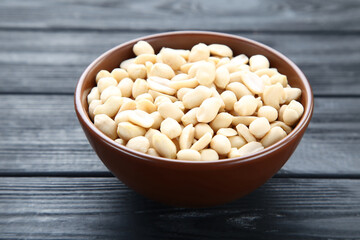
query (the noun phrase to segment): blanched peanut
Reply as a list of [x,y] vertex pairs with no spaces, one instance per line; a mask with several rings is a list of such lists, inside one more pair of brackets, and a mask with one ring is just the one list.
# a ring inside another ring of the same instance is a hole
[[230,61],[230,58],[226,57],[224,57],[220,59],[216,65],[216,68],[220,68],[218,67],[223,66],[229,63],[230,63],[231,59]]
[[239,99],[244,96],[249,95],[253,95],[247,87],[241,83],[237,82],[232,82],[234,83],[229,83],[226,88],[226,90],[230,90],[231,91],[236,95],[237,99]]
[[212,55],[223,57],[231,57],[233,56],[233,52],[232,51],[228,46],[221,44],[212,44],[208,46]]
[[263,105],[263,101],[262,103],[261,97],[257,97],[256,100],[257,100],[257,104],[256,113]]
[[223,89],[227,86],[230,81],[230,74],[227,68],[225,67],[220,67],[216,69],[215,80],[214,82],[217,87]]
[[146,64],[146,62],[156,63],[157,56],[154,54],[142,54],[138,56],[135,59],[134,63],[137,64]]
[[281,74],[276,74],[271,77],[270,78],[270,83],[273,84],[279,83],[284,87],[286,87],[288,83],[287,78],[285,75]]
[[146,64],[145,65],[147,76],[149,76],[151,70],[154,64],[152,62],[148,61],[144,63]]
[[185,114],[182,116],[181,120],[184,126],[188,125],[189,124],[193,124],[193,125],[197,123],[198,122],[196,116],[196,114],[199,109],[198,107],[196,108],[194,108],[190,110]]
[[166,135],[171,139],[175,138],[181,135],[182,129],[179,123],[175,120],[171,118],[165,118],[167,119],[163,120],[160,126],[160,132]]
[[247,143],[245,139],[243,137],[237,136],[231,136],[233,137],[229,137],[229,141],[230,141],[232,149],[233,148],[239,148],[246,144]]
[[206,123],[210,122],[215,119],[215,118],[217,115],[222,103],[221,99],[215,97],[211,97],[203,101],[199,108],[199,109],[196,114],[197,121]]
[[288,135],[292,130],[292,128],[284,123],[285,122],[278,121],[276,121],[271,124],[270,125],[271,128],[278,126],[281,127]]
[[194,63],[187,63],[183,65],[182,65],[180,69],[182,73],[186,73],[187,74],[192,66],[193,66]]
[[152,113],[152,112],[156,111],[156,106],[152,102],[147,99],[141,99],[136,101],[135,100],[136,108],[136,109],[141,110],[142,110],[148,113]]
[[260,117],[255,120],[249,125],[249,129],[250,133],[256,137],[256,138],[261,139],[270,129],[270,125],[268,120],[266,119],[268,118]]
[[142,93],[147,93],[149,88],[148,86],[148,82],[146,80],[138,78],[139,79],[136,79],[132,87],[132,94],[133,98],[135,98],[139,95],[144,94]]
[[174,89],[189,88],[194,88],[198,86],[199,84],[197,80],[198,79],[192,78],[190,79],[174,81],[173,79],[169,84],[169,88],[170,87]]
[[115,139],[117,138],[117,134],[116,132],[117,126],[114,120],[113,120],[108,116],[105,114],[99,114],[94,117],[94,125],[102,132],[107,136],[114,140]]
[[264,85],[262,80],[255,74],[251,72],[247,72],[242,75],[242,80],[243,82],[246,86],[252,93],[257,94],[263,93],[264,89]]
[[211,76],[211,78],[209,81],[213,82],[215,78],[215,74],[216,68],[214,64],[210,62],[204,61],[198,61],[200,62],[193,63],[188,71],[188,74],[190,78],[191,78],[195,77],[198,72],[209,72]]
[[98,89],[98,87],[93,87],[87,97],[87,101],[89,106],[93,100],[99,100],[100,98],[100,93]]
[[149,148],[147,154],[154,156],[160,157],[160,156],[156,151],[154,148]]
[[177,154],[177,159],[182,160],[199,161],[201,160],[201,156],[199,152],[195,150],[189,149],[183,149],[185,150],[180,150]]
[[132,90],[134,82],[129,78],[125,78],[121,80],[117,86],[120,90],[122,94],[123,97],[131,97],[132,93]]
[[98,83],[98,82],[101,78],[112,77],[112,76],[109,71],[105,70],[102,70],[98,72],[96,76],[96,83]]
[[141,54],[153,54],[155,53],[153,48],[152,47],[148,42],[144,41],[138,41],[133,47],[133,51],[136,56],[140,55]]
[[161,93],[157,91],[151,90],[151,89],[147,92],[155,99],[160,96],[164,96],[168,98],[173,102],[177,101],[178,99],[176,97]]
[[212,149],[216,151],[219,155],[224,155],[230,152],[231,148],[231,144],[228,138],[222,135],[215,135],[211,141],[210,145]]
[[129,98],[124,98],[123,96],[122,101],[122,103],[120,108],[119,111],[120,112],[128,110],[136,110],[136,102],[133,100]]
[[190,109],[200,106],[203,102],[203,101],[211,96],[212,92],[210,89],[204,86],[199,86],[194,89],[189,91],[182,97],[182,101],[185,107],[185,108]]
[[274,122],[278,117],[278,113],[276,109],[270,106],[263,106],[259,108],[258,113],[257,112],[258,117],[265,117],[270,122]]
[[248,116],[253,115],[256,110],[257,106],[257,101],[254,96],[250,95],[246,95],[242,97],[241,97],[239,101],[234,104],[234,111],[240,115],[241,116]]
[[161,93],[166,94],[172,95],[176,93],[176,90],[170,87],[170,80],[164,78],[158,77],[152,76],[154,77],[149,77],[147,80],[149,88],[155,91],[157,91]]
[[117,82],[114,78],[110,77],[104,77],[106,78],[101,78],[98,82],[97,86],[100,93],[106,89],[107,87],[112,86],[117,86],[118,83]]
[[210,50],[208,46],[203,43],[196,44],[198,45],[193,46],[191,50],[188,58],[189,62],[195,62],[203,60],[207,60],[210,56]]
[[228,154],[228,158],[234,158],[241,157],[241,156],[238,149],[236,148],[231,148],[230,152]]
[[125,143],[126,142],[122,139],[118,138],[116,140],[115,138],[115,142],[119,143],[120,145],[124,145]]
[[179,143],[180,149],[189,149],[194,139],[195,127],[194,129],[193,124],[188,124],[183,130],[179,138]]
[[260,69],[264,69],[269,68],[270,64],[268,60],[265,56],[261,55],[255,55],[251,57],[250,58],[249,60],[250,70],[254,72]]
[[282,116],[284,123],[290,126],[294,125],[300,118],[302,116],[304,109],[302,105],[298,102],[296,100],[292,100],[286,108],[285,108]]
[[217,67],[218,62],[219,64],[220,58],[219,57],[211,56],[208,58],[209,63],[210,62],[211,62]]
[[145,79],[147,75],[146,68],[143,64],[136,64],[134,63],[129,65],[127,70],[130,78],[134,80],[139,79],[137,78]]
[[93,100],[89,105],[89,115],[92,120],[93,120],[95,115],[94,116],[94,111],[96,107],[102,104],[102,101],[100,100]]
[[169,65],[162,63],[155,63],[152,67],[149,74],[149,77],[153,76],[162,77],[160,78],[170,79],[174,77],[175,75],[174,71],[173,70]]
[[166,48],[161,51],[161,56],[163,63],[167,64],[168,65],[175,71],[180,70],[181,66],[185,64],[186,64],[186,60],[176,51],[168,48]]
[[140,95],[138,95],[135,99],[135,101],[138,101],[144,99],[148,100],[152,102],[154,102],[154,100],[152,96],[153,95],[151,95],[148,93],[144,93]]
[[145,136],[149,141],[150,145],[150,147],[154,146],[152,144],[152,139],[153,135],[154,135],[158,133],[162,133],[158,130],[150,128],[146,133]]
[[165,103],[161,103],[158,107],[158,111],[163,118],[165,119],[169,117],[174,119],[179,122],[181,121],[181,119],[184,115],[184,113],[180,110],[176,104],[172,103],[164,102]]
[[127,147],[136,151],[142,152],[143,153],[147,153],[149,149],[150,145],[149,141],[146,137],[142,136],[138,136],[131,139],[127,142],[126,147]]
[[242,156],[250,154],[255,153],[264,149],[264,148],[261,143],[257,142],[250,142],[239,148],[238,153]]
[[217,130],[221,128],[226,128],[230,126],[232,122],[233,116],[231,114],[224,112],[221,113],[220,112],[210,124],[209,124],[211,128],[215,131],[219,131]]
[[127,110],[119,112],[116,115],[114,120],[117,125],[121,122],[128,122],[129,120],[129,116],[130,112],[134,111],[132,110]]
[[132,110],[134,111],[130,111],[129,114],[128,118],[131,123],[135,124],[144,128],[148,128],[152,126],[154,122],[154,120],[149,113],[146,112],[141,110]]
[[235,93],[231,91],[227,90],[223,92],[222,91],[221,95],[220,95],[225,105],[225,109],[228,111],[234,110],[233,109],[234,105],[237,100]]
[[255,71],[255,74],[259,76],[260,77],[265,76],[263,75],[267,75],[269,78],[278,73],[277,69],[275,68],[266,68],[264,69],[260,69]]
[[297,88],[284,88],[286,98],[285,103],[288,104],[293,100],[298,100],[300,98],[301,94],[301,89]]
[[183,96],[190,91],[194,89],[188,88],[182,88],[178,90],[176,95],[177,95],[178,100],[182,101],[183,100]]
[[161,123],[163,120],[163,119],[159,112],[158,111],[154,111],[156,112],[153,112],[150,114],[151,116],[154,120],[154,122],[152,126],[151,127],[151,128],[158,129],[160,127]]
[[180,73],[176,75],[170,80],[172,81],[176,81],[187,80],[191,78],[187,75],[189,74],[182,73]]
[[154,148],[159,155],[163,157],[170,158],[174,159],[176,156],[177,150],[175,145],[166,135],[161,133],[157,133],[152,136],[152,144]]
[[215,66],[212,64],[211,63],[212,67],[205,70],[201,69],[199,69],[196,73],[195,78],[200,85],[203,85],[208,87],[214,82],[215,78]]
[[219,160],[219,156],[217,152],[215,150],[211,149],[203,149],[203,151],[202,149],[200,153],[201,155],[201,161],[214,161]]
[[125,61],[121,62],[120,67],[121,68],[127,71],[129,66],[133,64],[134,64],[135,60],[135,58],[130,58],[132,59],[123,60]]
[[118,83],[125,78],[128,78],[129,76],[129,75],[124,69],[118,68],[116,68],[112,70],[111,75],[112,77],[116,79]]
[[278,120],[281,121],[283,121],[283,117],[284,111],[287,107],[288,105],[285,104],[281,106],[279,110],[278,116]]
[[238,131],[239,136],[243,137],[247,142],[251,142],[256,141],[256,139],[251,133],[248,128],[249,127],[247,127],[243,124],[238,124],[236,127],[237,133]]
[[107,115],[111,118],[113,118],[119,110],[120,107],[122,103],[122,98],[118,96],[112,96],[108,98],[104,104],[97,106],[94,110],[94,115],[102,114],[106,114]]
[[247,125],[245,126],[249,126],[253,120],[254,121],[258,117],[250,116],[234,116],[232,121],[232,125],[236,126],[241,123],[242,124]]
[[175,101],[174,104],[182,111],[186,110],[185,109],[185,107],[181,101]]
[[125,140],[126,141],[138,136],[144,136],[146,132],[147,131],[143,128],[139,126],[133,124],[129,122],[120,122],[117,127],[117,133],[120,138]]
[[161,103],[167,102],[172,103],[172,101],[168,98],[164,96],[158,96],[157,98],[156,96],[154,103],[157,108]]
[[249,59],[245,54],[241,54],[237,56],[232,58],[231,61],[232,62],[238,64],[247,64],[249,60]]
[[119,88],[115,86],[110,86],[108,87],[102,91],[100,98],[102,102],[106,102],[107,99],[112,96],[117,96],[122,97],[122,94]]
[[204,123],[198,123],[195,127],[195,135],[194,135],[196,139],[200,139],[204,134],[209,133],[210,133],[212,137],[214,133],[214,131],[208,124]]
[[210,143],[212,139],[212,134],[208,132],[206,133],[200,138],[199,139],[197,142],[192,145],[190,149],[192,149],[198,151],[202,150],[203,149],[208,146],[209,142]]
[[280,102],[282,102],[285,96],[284,97],[285,94],[283,86],[279,83],[276,83],[278,84],[267,86],[265,86],[263,94],[263,100],[265,104],[266,105],[274,107],[275,109],[279,109],[280,107]]
[[281,127],[276,126],[272,128],[271,128],[269,132],[262,138],[261,143],[264,147],[267,147],[279,141],[288,135],[286,133]]
[[237,135],[237,131],[232,128],[221,128],[217,131],[217,135],[223,135],[227,137],[229,137]]
[[302,104],[295,100],[293,100],[288,104],[287,109],[292,109],[296,111],[298,113],[299,117],[301,117],[304,111],[304,106],[303,108]]

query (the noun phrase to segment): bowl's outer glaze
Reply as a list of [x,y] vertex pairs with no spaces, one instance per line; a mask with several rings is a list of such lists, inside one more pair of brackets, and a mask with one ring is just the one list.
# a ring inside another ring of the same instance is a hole
[[[75,109],[81,125],[90,143],[97,154],[110,171],[124,183],[138,192],[150,198],[170,205],[200,207],[215,205],[231,201],[251,192],[263,184],[281,168],[293,153],[301,139],[310,121],[313,110],[313,96],[311,88],[303,73],[288,59],[278,52],[266,46],[251,40],[227,34],[208,32],[189,31],[185,32],[173,32],[153,35],[131,41],[118,46],[105,53],[97,59],[85,70],[78,83],[75,94]],[[153,46],[156,52],[165,47],[187,49],[200,42],[208,44],[217,43],[228,45],[234,52],[234,56],[243,53],[249,56],[257,54],[265,55],[269,60],[272,67],[278,68],[279,72],[288,76],[289,85],[302,89],[302,95],[301,102],[305,109],[304,114],[295,128],[286,138],[258,153],[246,157],[229,159],[213,162],[194,162],[174,160],[154,157],[133,151],[118,144],[100,132],[92,123],[88,116],[86,96],[94,85],[96,73],[102,69],[111,70],[119,66],[121,61],[133,57],[132,45],[140,40],[146,40]]]

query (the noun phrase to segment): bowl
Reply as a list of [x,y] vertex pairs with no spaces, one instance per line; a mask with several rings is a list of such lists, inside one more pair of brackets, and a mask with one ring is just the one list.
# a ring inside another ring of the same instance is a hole
[[[277,51],[265,45],[246,38],[222,33],[195,31],[182,31],[157,34],[135,39],[119,45],[104,53],[89,65],[80,77],[76,87],[74,99],[76,114],[88,140],[98,156],[109,170],[122,182],[139,193],[151,199],[170,205],[192,207],[203,207],[216,205],[232,201],[250,193],[262,185],[282,167],[293,153],[300,141],[310,121],[313,110],[313,95],[309,82],[299,68],[289,59]],[[87,95],[95,83],[95,77],[98,71],[105,69],[110,71],[119,66],[120,62],[126,59],[134,57],[132,50],[133,45],[141,39],[149,42],[157,52],[163,47],[190,49],[194,45],[201,42],[207,44],[218,43],[227,45],[233,50],[234,56],[243,53],[249,56],[261,54],[268,58],[272,67],[276,67],[280,73],[287,75],[289,83],[292,87],[299,87],[302,91],[301,103],[304,107],[304,113],[297,125],[289,135],[275,144],[259,152],[243,157],[214,161],[197,162],[168,159],[147,155],[127,148],[117,143],[105,135],[95,127],[88,115]]]

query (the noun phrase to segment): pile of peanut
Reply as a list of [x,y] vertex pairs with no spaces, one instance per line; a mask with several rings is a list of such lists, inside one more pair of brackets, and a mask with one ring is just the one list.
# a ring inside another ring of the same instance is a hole
[[198,161],[212,161],[227,158],[239,157],[260,151],[286,137],[302,116],[304,109],[299,101],[301,90],[290,86],[285,75],[278,72],[276,68],[270,68],[269,60],[264,55],[255,55],[249,58],[243,54],[233,57],[233,52],[228,46],[220,44],[207,45],[202,43],[193,46],[191,50],[164,48],[157,54],[149,43],[140,40],[132,48],[136,57],[123,61],[119,67],[111,71],[101,70],[96,77],[96,85],[87,96],[89,107],[89,115],[98,129],[118,143],[134,150],[151,155],[174,159]]

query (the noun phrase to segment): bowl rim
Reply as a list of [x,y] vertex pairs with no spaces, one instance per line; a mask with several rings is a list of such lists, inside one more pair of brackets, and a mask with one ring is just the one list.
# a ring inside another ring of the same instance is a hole
[[[202,164],[210,165],[231,164],[236,163],[247,164],[259,160],[264,156],[272,153],[285,146],[289,142],[296,138],[297,134],[306,129],[311,119],[313,113],[314,105],[313,91],[308,80],[296,64],[280,52],[264,44],[248,38],[225,33],[209,31],[171,31],[148,35],[127,41],[108,50],[91,62],[81,75],[76,85],[74,96],[74,103],[75,111],[80,122],[87,127],[90,132],[98,137],[110,147],[124,152],[128,155],[139,158],[146,161],[152,162],[156,161],[160,163],[195,165]],[[192,161],[172,159],[154,156],[139,152],[126,147],[114,141],[99,130],[90,119],[84,109],[81,102],[81,90],[89,71],[101,61],[118,49],[128,45],[132,45],[141,40],[145,40],[160,38],[171,35],[209,35],[221,37],[230,38],[251,44],[270,52],[277,57],[288,63],[291,68],[295,71],[304,85],[306,94],[308,99],[307,104],[304,108],[304,113],[297,125],[286,137],[274,144],[258,152],[241,157],[223,159],[216,161]]]

